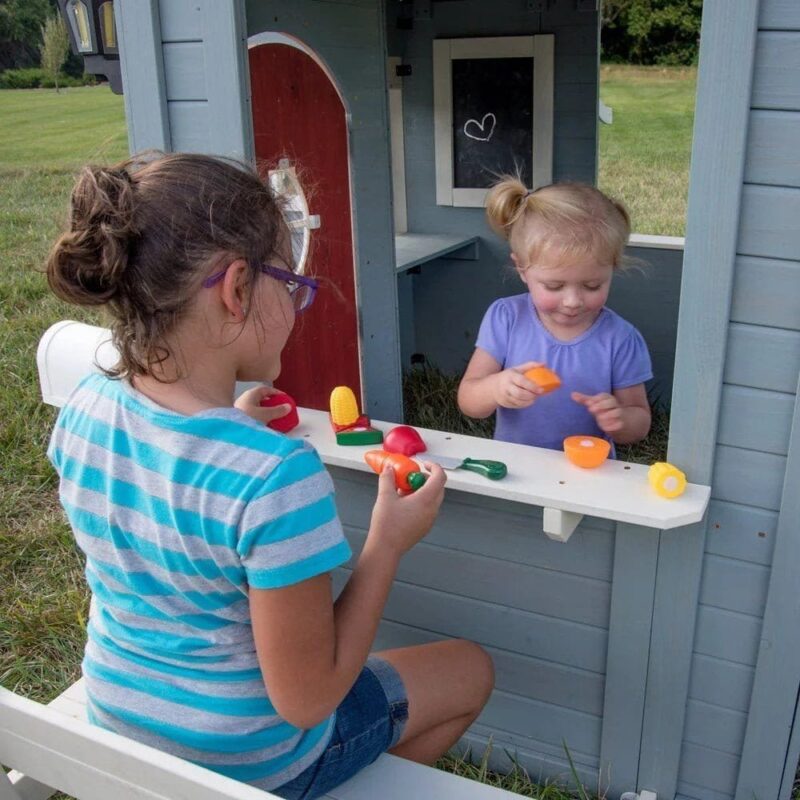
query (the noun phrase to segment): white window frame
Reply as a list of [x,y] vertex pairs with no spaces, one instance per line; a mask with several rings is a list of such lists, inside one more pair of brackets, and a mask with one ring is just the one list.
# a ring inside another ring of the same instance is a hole
[[554,34],[542,34],[526,36],[469,38],[465,39],[439,39],[433,41],[434,109],[436,171],[436,201],[438,205],[453,206],[483,207],[487,188],[454,188],[453,145],[452,61],[457,59],[533,57],[533,143],[532,147],[533,189],[552,183],[554,63]]

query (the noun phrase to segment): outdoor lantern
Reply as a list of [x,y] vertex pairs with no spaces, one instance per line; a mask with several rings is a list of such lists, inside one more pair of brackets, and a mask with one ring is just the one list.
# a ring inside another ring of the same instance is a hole
[[113,0],[58,0],[59,9],[67,24],[73,52],[83,57],[85,72],[106,77],[114,93],[119,94],[123,91],[120,68],[118,42],[115,21]]

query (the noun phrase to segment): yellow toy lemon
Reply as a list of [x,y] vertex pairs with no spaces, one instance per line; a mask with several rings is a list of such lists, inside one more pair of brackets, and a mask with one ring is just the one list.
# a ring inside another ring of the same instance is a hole
[[686,478],[684,473],[673,465],[666,462],[656,462],[649,467],[648,478],[650,484],[659,496],[669,499],[676,498],[684,492],[686,487]]

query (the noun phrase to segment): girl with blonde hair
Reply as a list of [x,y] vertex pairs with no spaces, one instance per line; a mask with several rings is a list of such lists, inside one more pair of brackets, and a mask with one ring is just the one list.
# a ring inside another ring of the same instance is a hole
[[[518,178],[507,177],[493,186],[487,197],[487,216],[492,229],[509,242],[512,261],[526,292],[496,300],[488,309],[481,324],[475,350],[459,386],[458,405],[465,415],[481,419],[497,412],[495,439],[560,450],[569,435],[594,435],[619,444],[638,441],[647,435],[652,418],[644,383],[652,377],[651,361],[644,339],[635,327],[605,306],[613,276],[623,266],[623,254],[631,228],[626,208],[592,186],[574,183],[553,184],[531,192]],[[547,394],[524,375],[527,370],[544,364],[560,376],[561,387]]]

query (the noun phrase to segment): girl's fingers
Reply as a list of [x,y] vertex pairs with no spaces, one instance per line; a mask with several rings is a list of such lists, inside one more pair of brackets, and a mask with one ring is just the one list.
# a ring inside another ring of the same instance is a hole
[[282,417],[289,413],[292,407],[288,404],[282,404],[277,406],[265,407],[257,406],[257,413],[260,419],[266,422]]
[[379,475],[378,490],[378,496],[394,496],[397,494],[394,475],[394,469],[390,464],[386,464]]

